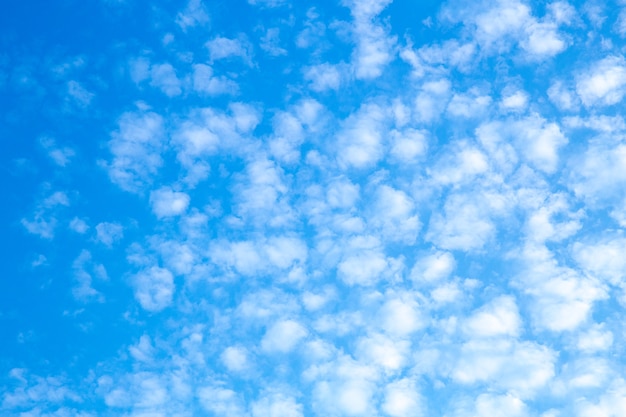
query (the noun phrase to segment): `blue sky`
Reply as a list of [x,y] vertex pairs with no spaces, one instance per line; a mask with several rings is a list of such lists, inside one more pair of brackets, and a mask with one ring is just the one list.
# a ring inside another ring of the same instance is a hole
[[626,123],[622,116],[626,84],[626,4],[622,1],[489,1],[329,0],[312,3],[286,0],[181,1],[105,0],[30,1],[6,1],[0,14],[0,121],[3,206],[2,263],[0,290],[0,415],[34,417],[97,416],[366,417],[618,417],[626,411],[624,308],[626,304]]

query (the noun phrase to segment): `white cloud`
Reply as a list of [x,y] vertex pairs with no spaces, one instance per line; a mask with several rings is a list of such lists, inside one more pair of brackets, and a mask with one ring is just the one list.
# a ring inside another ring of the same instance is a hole
[[140,337],[139,342],[135,345],[129,347],[129,352],[134,359],[140,362],[145,362],[150,363],[153,359],[155,353],[155,349],[149,336],[144,334]]
[[502,296],[493,300],[488,304],[474,312],[465,322],[463,327],[466,334],[471,337],[517,336],[519,335],[522,322],[514,299],[508,296]]
[[162,187],[150,193],[150,201],[154,214],[159,218],[178,216],[184,213],[189,205],[190,201],[189,195],[185,193],[176,191],[169,187]]
[[232,372],[242,372],[248,369],[250,365],[248,357],[249,355],[246,349],[242,347],[234,346],[230,346],[223,351],[220,357],[221,360],[228,369]]
[[391,132],[392,144],[390,151],[390,155],[395,159],[405,164],[410,164],[415,162],[415,160],[425,155],[428,148],[428,135],[425,131],[414,129],[406,129],[402,131],[394,130]]
[[529,98],[528,94],[522,90],[518,90],[508,94],[503,97],[500,104],[503,109],[511,111],[521,111],[525,110],[528,104]]
[[158,88],[169,97],[179,96],[182,93],[181,82],[176,75],[174,67],[168,63],[163,64],[156,64],[151,67],[151,74],[150,72],[151,80],[150,85]]
[[405,341],[394,341],[382,335],[372,335],[360,339],[357,343],[356,352],[359,359],[365,363],[380,367],[388,374],[393,374],[397,373],[406,366],[409,350],[409,343]]
[[282,269],[285,269],[291,266],[295,263],[303,264],[307,258],[307,247],[305,242],[297,238],[289,237],[273,237],[268,240],[264,248],[268,261],[275,266]]
[[509,52],[515,45],[519,45],[526,54],[526,58],[533,60],[540,60],[557,55],[567,48],[568,42],[559,31],[559,25],[568,23],[572,19],[571,10],[566,6],[557,4],[548,8],[548,12],[541,20],[532,15],[532,10],[525,2],[517,0],[500,0],[498,1],[484,1],[476,2],[459,7],[458,3],[451,4],[443,9],[442,18],[454,22],[463,22],[471,32],[474,38],[479,44],[484,53],[493,54]]
[[209,22],[209,16],[205,6],[202,0],[190,0],[185,9],[177,14],[175,21],[183,30],[200,25],[207,25]]
[[550,57],[558,54],[567,48],[567,42],[559,34],[557,30],[557,25],[551,22],[545,23],[531,22],[526,28],[526,37],[521,42],[522,48],[527,51],[530,55],[536,59],[540,59],[546,57]]
[[383,155],[383,125],[386,120],[387,115],[384,109],[377,105],[373,104],[366,104],[361,107],[358,112],[350,116],[344,123],[343,128],[338,135],[338,141],[339,145],[338,154],[338,160],[341,165],[347,167],[363,168],[368,167],[376,163]]
[[492,98],[490,96],[481,94],[478,90],[470,90],[467,94],[458,93],[453,95],[447,107],[447,113],[455,117],[472,118],[481,116],[485,114],[492,102]]
[[165,134],[162,117],[153,112],[140,113],[126,113],[121,116],[118,130],[112,133],[112,139],[108,142],[109,148],[113,156],[112,162],[104,164],[108,170],[110,180],[128,192],[141,192],[146,185],[150,184],[163,163],[161,153],[165,147]]
[[172,302],[175,289],[174,278],[172,274],[169,270],[155,266],[136,274],[132,279],[132,284],[135,291],[135,297],[142,307],[149,312],[157,312],[162,310],[169,306]]
[[427,414],[424,411],[423,401],[416,384],[413,380],[406,378],[392,382],[385,387],[385,393],[384,400],[381,407],[382,411],[387,415],[394,417],[419,417]]
[[582,276],[572,269],[558,265],[552,254],[542,245],[524,247],[519,256],[525,267],[516,284],[527,294],[532,296],[531,313],[536,327],[557,332],[574,330],[585,322],[590,316],[594,302],[607,298],[606,286],[592,277]]
[[59,166],[63,167],[67,166],[75,155],[75,151],[69,147],[57,147],[55,140],[49,137],[43,137],[39,140],[41,145],[47,152],[49,157]]
[[583,269],[593,276],[607,281],[614,285],[625,285],[626,269],[626,259],[622,254],[626,253],[626,239],[620,236],[617,236],[611,239],[603,239],[597,242],[575,242],[572,248],[573,255],[576,260]]
[[102,265],[93,265],[92,258],[90,251],[83,250],[80,255],[76,258],[72,264],[72,268],[74,273],[74,280],[76,281],[76,285],[72,288],[72,294],[76,300],[83,302],[94,301],[103,302],[104,300],[102,294],[93,288],[92,283],[93,282],[92,273],[102,280],[106,279],[106,272]]
[[375,387],[374,382],[376,374],[371,367],[358,363],[346,357],[340,357],[331,364],[316,383],[313,392],[313,409],[320,415],[336,416],[349,415],[370,415],[373,411],[373,398]]
[[588,353],[594,353],[608,350],[612,346],[614,338],[613,333],[610,331],[605,329],[605,326],[595,324],[588,330],[579,334],[577,344],[577,348],[582,351]]
[[89,106],[95,95],[95,94],[89,91],[80,83],[74,80],[70,80],[67,84],[67,93],[71,98],[75,104],[82,108],[85,108]]
[[420,222],[415,211],[415,205],[411,198],[401,190],[397,190],[387,185],[382,185],[378,187],[375,200],[371,208],[370,223],[379,230],[381,237],[394,241],[399,241],[408,244],[414,243],[421,226]]
[[374,21],[376,17],[387,5],[391,3],[391,0],[352,0],[346,2],[352,13],[354,20],[352,31],[356,42],[356,47],[353,53],[352,64],[354,67],[354,72],[357,79],[372,79],[381,76],[385,67],[392,61],[395,52],[394,50],[396,41],[395,37],[389,36],[386,29]]
[[443,153],[442,158],[436,163],[432,169],[432,176],[435,181],[442,184],[456,184],[475,180],[476,177],[486,173],[489,169],[489,160],[480,150],[466,142],[459,142]]
[[426,236],[427,240],[432,242],[444,249],[451,249],[469,251],[481,249],[495,235],[495,226],[491,220],[485,207],[473,198],[467,195],[454,194],[447,198],[444,207],[444,216],[436,212],[431,218]]
[[381,279],[384,272],[388,267],[387,261],[383,254],[375,250],[364,250],[364,251],[345,257],[339,264],[337,269],[340,279],[349,285],[362,285],[366,286],[375,284]]
[[215,76],[211,66],[204,64],[193,64],[193,89],[199,93],[214,96],[225,94],[235,95],[238,91],[238,85],[232,80],[223,76]]
[[[576,196],[583,199],[592,206],[603,206],[610,203],[614,207],[620,203],[623,197],[622,190],[626,182],[626,171],[622,169],[626,162],[626,145],[611,140],[607,137],[601,137],[596,140],[592,141],[585,152],[572,157],[568,186],[575,192]],[[616,215],[621,211],[617,208]]]
[[123,238],[123,226],[117,223],[104,222],[99,224],[95,227],[96,231],[96,238],[98,241],[106,246],[110,247],[116,242]]
[[529,342],[516,343],[508,340],[474,340],[466,343],[462,346],[451,375],[454,380],[462,384],[488,383],[493,386],[511,390],[522,396],[531,395],[537,390],[545,386],[554,377],[556,356],[554,352],[545,347]]
[[271,7],[269,8],[282,6],[288,4],[288,0],[248,0],[248,3],[252,5],[257,5],[265,7]]
[[419,258],[416,262],[410,273],[410,277],[417,283],[421,281],[432,282],[439,281],[449,277],[456,267],[456,262],[452,253],[439,251]]
[[438,79],[440,80],[424,82],[415,100],[414,114],[417,121],[424,122],[431,122],[435,120],[444,112],[449,101],[451,86],[450,81],[446,79]]
[[260,399],[252,404],[252,417],[303,417],[303,409],[302,405],[296,402],[295,398],[278,393],[275,393],[264,396]]
[[243,399],[235,391],[217,386],[213,387],[205,387],[198,389],[197,396],[202,407],[217,417],[243,417],[247,416]]
[[523,401],[512,394],[501,395],[485,394],[480,394],[476,400],[475,404],[476,416],[485,417],[524,417],[528,415],[528,411],[527,407]]
[[89,228],[89,226],[86,221],[77,217],[75,217],[70,221],[69,226],[69,228],[77,233],[82,234],[86,233],[86,232]]
[[420,312],[417,301],[408,296],[403,298],[391,298],[382,305],[378,313],[380,323],[380,327],[382,331],[394,337],[406,337],[417,331],[425,326],[425,319]]
[[205,44],[209,50],[210,58],[212,62],[215,61],[232,58],[239,58],[246,64],[252,66],[252,47],[245,38],[237,39],[233,39],[217,36]]
[[264,36],[260,40],[260,47],[267,53],[271,56],[276,56],[287,55],[287,50],[280,46],[280,28],[269,28],[266,32]]
[[320,92],[328,90],[338,90],[341,85],[344,70],[342,65],[334,65],[327,63],[323,63],[304,68],[304,79],[310,82],[310,87],[313,91]]
[[626,63],[623,57],[619,56],[609,56],[592,64],[588,70],[579,74],[576,81],[576,90],[580,98],[585,106],[604,105],[612,105],[621,101],[626,91]]
[[282,320],[272,325],[266,332],[261,341],[261,349],[266,352],[271,353],[289,353],[308,335],[308,331],[299,323],[293,320]]

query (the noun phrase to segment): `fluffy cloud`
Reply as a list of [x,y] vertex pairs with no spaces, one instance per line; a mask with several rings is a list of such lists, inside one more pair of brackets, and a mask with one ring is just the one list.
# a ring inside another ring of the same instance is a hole
[[176,216],[185,212],[190,202],[190,197],[186,193],[175,191],[169,187],[163,187],[150,193],[150,200],[154,214],[160,218]]
[[162,310],[169,306],[172,302],[175,288],[173,275],[169,270],[155,266],[138,273],[131,279],[135,290],[135,297],[142,307],[149,312],[157,312]]

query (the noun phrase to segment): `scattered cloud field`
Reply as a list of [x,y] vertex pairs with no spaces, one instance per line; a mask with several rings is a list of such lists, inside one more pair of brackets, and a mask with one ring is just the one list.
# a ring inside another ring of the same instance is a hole
[[47,2],[30,0],[6,5],[0,19],[0,75],[3,190],[3,267],[0,295],[0,415],[11,417],[197,417],[375,417],[618,417],[626,415],[626,235],[626,123],[622,115],[626,87],[626,5],[625,1],[444,0],[341,0],[310,2],[287,0],[178,1],[110,0]]

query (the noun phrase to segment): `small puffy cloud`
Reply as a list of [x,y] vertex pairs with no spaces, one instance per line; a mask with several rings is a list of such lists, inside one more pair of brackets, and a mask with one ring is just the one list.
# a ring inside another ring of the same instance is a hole
[[249,353],[245,348],[236,346],[230,346],[224,350],[220,356],[221,360],[227,368],[229,370],[233,372],[240,372],[244,371],[248,369],[250,365],[249,360]]
[[588,353],[592,353],[606,351],[612,346],[614,339],[613,333],[605,328],[607,326],[595,324],[587,330],[579,333],[576,347],[583,352]]
[[517,279],[516,285],[525,293],[531,296],[530,310],[536,327],[556,332],[571,331],[579,327],[589,318],[595,302],[608,298],[606,286],[595,278],[582,275],[569,268],[558,265],[552,253],[542,246],[531,246],[525,248],[519,256],[521,261],[525,263],[525,269],[522,276]]
[[380,326],[382,331],[394,337],[406,337],[425,326],[424,317],[420,312],[418,302],[408,297],[406,298],[394,298],[390,299],[382,305],[378,313],[380,320]]
[[565,50],[568,46],[562,35],[558,34],[557,25],[551,22],[531,22],[526,28],[526,35],[522,40],[520,44],[523,49],[534,59],[541,59],[554,56]]
[[292,320],[284,320],[276,322],[267,330],[261,341],[261,349],[268,353],[289,353],[308,335],[308,331],[299,322]]
[[516,336],[520,334],[521,320],[517,307],[513,298],[508,296],[503,296],[493,300],[488,304],[479,309],[466,320],[463,327],[466,334],[470,337]]
[[604,239],[597,242],[578,242],[574,243],[572,250],[574,258],[583,269],[595,277],[605,280],[615,285],[622,284],[626,275],[626,259],[622,254],[626,253],[626,239],[620,236],[610,239]]
[[520,90],[516,90],[518,91],[511,92],[505,95],[502,99],[500,105],[504,110],[511,111],[521,111],[525,110],[528,104],[529,98],[527,92]]
[[425,410],[424,401],[414,380],[408,378],[404,378],[390,383],[385,387],[384,399],[380,409],[387,415],[393,417],[420,417],[426,415]]
[[304,70],[304,79],[310,83],[309,85],[312,90],[318,92],[322,92],[328,90],[338,90],[341,85],[343,74],[343,66],[339,65],[334,65],[326,63],[305,67]]
[[96,231],[96,237],[97,241],[98,241],[106,246],[110,247],[116,242],[123,238],[123,226],[117,223],[104,222],[99,224],[95,227]]
[[383,127],[387,117],[386,111],[380,106],[373,104],[365,104],[356,113],[351,115],[344,123],[344,126],[338,135],[338,140],[339,146],[337,158],[341,165],[347,167],[363,168],[371,166],[377,162],[383,155]]
[[90,105],[93,98],[94,98],[95,94],[89,91],[78,82],[74,80],[70,80],[67,84],[67,94],[76,105],[82,108],[86,108]]
[[485,174],[489,169],[489,161],[486,155],[477,148],[463,141],[450,148],[434,166],[431,170],[433,179],[439,183],[444,184],[457,184],[470,181],[481,175]]
[[134,288],[135,297],[142,307],[149,312],[157,312],[162,310],[169,306],[172,302],[175,289],[174,278],[172,274],[169,270],[155,266],[136,274],[132,279],[132,284]]
[[274,393],[264,396],[252,404],[251,409],[252,413],[252,417],[303,417],[303,406],[297,402],[295,398],[279,393]]
[[405,341],[395,341],[382,335],[370,335],[359,340],[356,347],[357,357],[366,363],[376,366],[380,368],[389,374],[397,373],[405,366],[408,359],[409,347],[409,343]]
[[375,388],[375,368],[355,362],[345,357],[341,357],[331,363],[323,377],[315,385],[313,392],[313,408],[320,415],[338,416],[345,415],[372,415],[374,411],[373,407]]
[[180,26],[183,31],[199,25],[207,25],[209,22],[209,16],[205,6],[203,0],[190,0],[185,9],[177,14],[175,21]]
[[342,281],[349,285],[360,285],[367,286],[376,284],[383,276],[383,274],[388,267],[388,262],[382,253],[376,250],[366,250],[346,257],[340,262],[337,268],[338,274]]
[[559,161],[559,151],[568,143],[568,139],[563,135],[559,126],[555,123],[550,123],[543,119],[537,116],[533,116],[518,121],[515,126],[518,132],[517,141],[519,152],[533,165],[540,170],[550,174],[556,171]]
[[415,118],[421,122],[431,122],[437,119],[445,110],[449,102],[451,86],[451,82],[447,79],[438,79],[440,80],[429,81],[425,82],[421,87],[420,91],[414,101],[414,110]]
[[574,110],[578,108],[579,104],[578,98],[576,97],[575,92],[561,81],[554,81],[550,87],[547,91],[548,96],[551,102],[555,104],[559,109],[567,111],[570,110]]
[[129,347],[129,352],[133,358],[137,361],[142,362],[151,362],[155,353],[155,349],[149,336],[144,334],[140,338],[138,343]]
[[176,75],[176,71],[172,65],[168,63],[163,64],[156,64],[151,67],[151,73],[150,71],[151,80],[150,85],[158,88],[169,97],[179,96],[182,93],[181,82]]
[[270,8],[282,6],[288,4],[288,0],[248,0],[248,3],[252,5],[260,6],[265,7],[270,7]]
[[406,164],[411,164],[417,159],[425,155],[428,148],[428,143],[427,132],[411,128],[400,131],[396,130],[391,131],[392,145],[390,151],[390,155],[396,160]]
[[108,144],[111,153],[113,157],[111,161],[103,164],[108,170],[110,179],[122,189],[132,192],[141,192],[145,186],[151,183],[153,176],[157,173],[163,162],[161,153],[165,146],[164,122],[162,117],[155,113],[149,112],[134,112],[123,114],[120,119],[118,129],[112,133],[112,137]]
[[588,70],[579,74],[576,80],[576,90],[583,104],[588,107],[597,105],[602,106],[612,105],[621,101],[626,91],[626,62],[622,56],[610,56],[592,64]]
[[616,211],[612,213],[619,222],[623,195],[623,190],[626,185],[626,172],[623,168],[626,163],[626,145],[622,143],[606,140],[591,141],[589,146],[584,152],[572,157],[568,186],[575,194],[593,207],[603,207],[608,205]]
[[448,252],[438,251],[419,258],[416,262],[410,273],[410,277],[416,282],[422,281],[429,282],[434,282],[443,280],[449,277],[456,267],[456,262],[453,255]]
[[238,93],[238,85],[233,81],[223,76],[215,76],[211,66],[204,64],[193,64],[193,89],[200,94],[206,94],[211,96],[215,96],[224,94],[228,94],[232,95]]
[[502,417],[528,417],[528,408],[524,402],[519,398],[512,394],[499,395],[487,394],[480,394],[475,402],[475,415],[479,416]]
[[89,251],[83,250],[79,256],[74,261],[72,265],[74,276],[75,284],[72,290],[72,294],[77,301],[86,302],[93,300],[101,302],[104,300],[101,294],[92,287],[93,275],[94,275],[101,280],[107,279],[106,272],[103,266],[92,262],[92,257]]
[[462,118],[475,118],[485,114],[485,113],[489,108],[492,102],[492,98],[490,96],[482,94],[478,91],[473,91],[471,90],[466,94],[458,93],[454,94],[448,104],[447,109],[447,113],[452,116]]
[[385,27],[375,22],[375,17],[392,1],[388,0],[353,0],[346,3],[351,10],[354,20],[352,30],[356,45],[354,50],[352,59],[353,71],[357,79],[372,79],[381,76],[385,67],[392,61],[395,53],[395,49],[396,38],[389,35]]
[[305,263],[307,256],[307,247],[305,242],[297,238],[289,237],[274,237],[269,239],[263,248],[270,263],[279,268],[285,269],[291,266],[295,263]]
[[58,147],[55,140],[49,137],[41,137],[40,142],[41,146],[45,149],[49,157],[53,160],[55,164],[61,167],[67,166],[71,160],[75,155],[75,151],[69,147]]
[[471,251],[483,248],[488,241],[493,238],[496,229],[489,215],[488,208],[484,202],[479,202],[470,196],[457,194],[449,196],[444,205],[443,214],[435,213],[431,218],[425,238],[444,249]]
[[377,189],[375,200],[371,208],[370,223],[375,227],[379,229],[382,237],[394,241],[398,241],[411,244],[416,240],[421,224],[415,211],[415,205],[411,198],[401,190],[397,190],[387,185],[382,185]]
[[209,412],[216,416],[243,417],[248,415],[245,410],[245,404],[243,400],[235,391],[218,386],[214,386],[210,387],[203,387],[198,389],[197,396],[202,407]]
[[287,50],[280,46],[280,28],[271,28],[266,31],[265,35],[261,37],[260,41],[260,47],[267,53],[272,56],[276,56],[287,55]]
[[557,4],[548,8],[548,13],[541,19],[533,16],[531,8],[525,2],[518,0],[503,0],[501,1],[480,1],[461,5],[457,2],[448,4],[441,14],[444,19],[454,22],[463,22],[480,46],[484,53],[494,54],[508,52],[516,45],[520,47],[527,59],[535,61],[552,57],[564,51],[569,46],[566,38],[559,30],[560,25],[569,23],[573,17],[570,5],[561,6]]
[[184,213],[189,205],[190,201],[189,195],[185,193],[176,191],[169,187],[163,187],[150,193],[150,201],[154,214],[159,218],[171,217],[180,215]]
[[452,372],[452,378],[459,383],[464,384],[488,383],[492,386],[515,391],[518,395],[531,396],[537,390],[545,386],[555,376],[555,368],[556,354],[552,350],[532,342],[525,342],[519,343],[508,340],[472,340],[462,346]]
[[28,233],[37,235],[42,238],[47,239],[53,239],[57,223],[57,213],[61,207],[66,207],[70,205],[66,192],[56,191],[39,202],[35,211],[30,219],[22,218],[21,223]]
[[235,58],[240,58],[248,65],[252,65],[252,55],[251,46],[245,38],[239,39],[233,39],[217,36],[205,44],[209,50],[210,58],[212,62],[224,59]]
[[89,228],[89,226],[86,221],[77,217],[75,217],[70,221],[69,226],[69,228],[75,232],[80,234],[84,234]]

